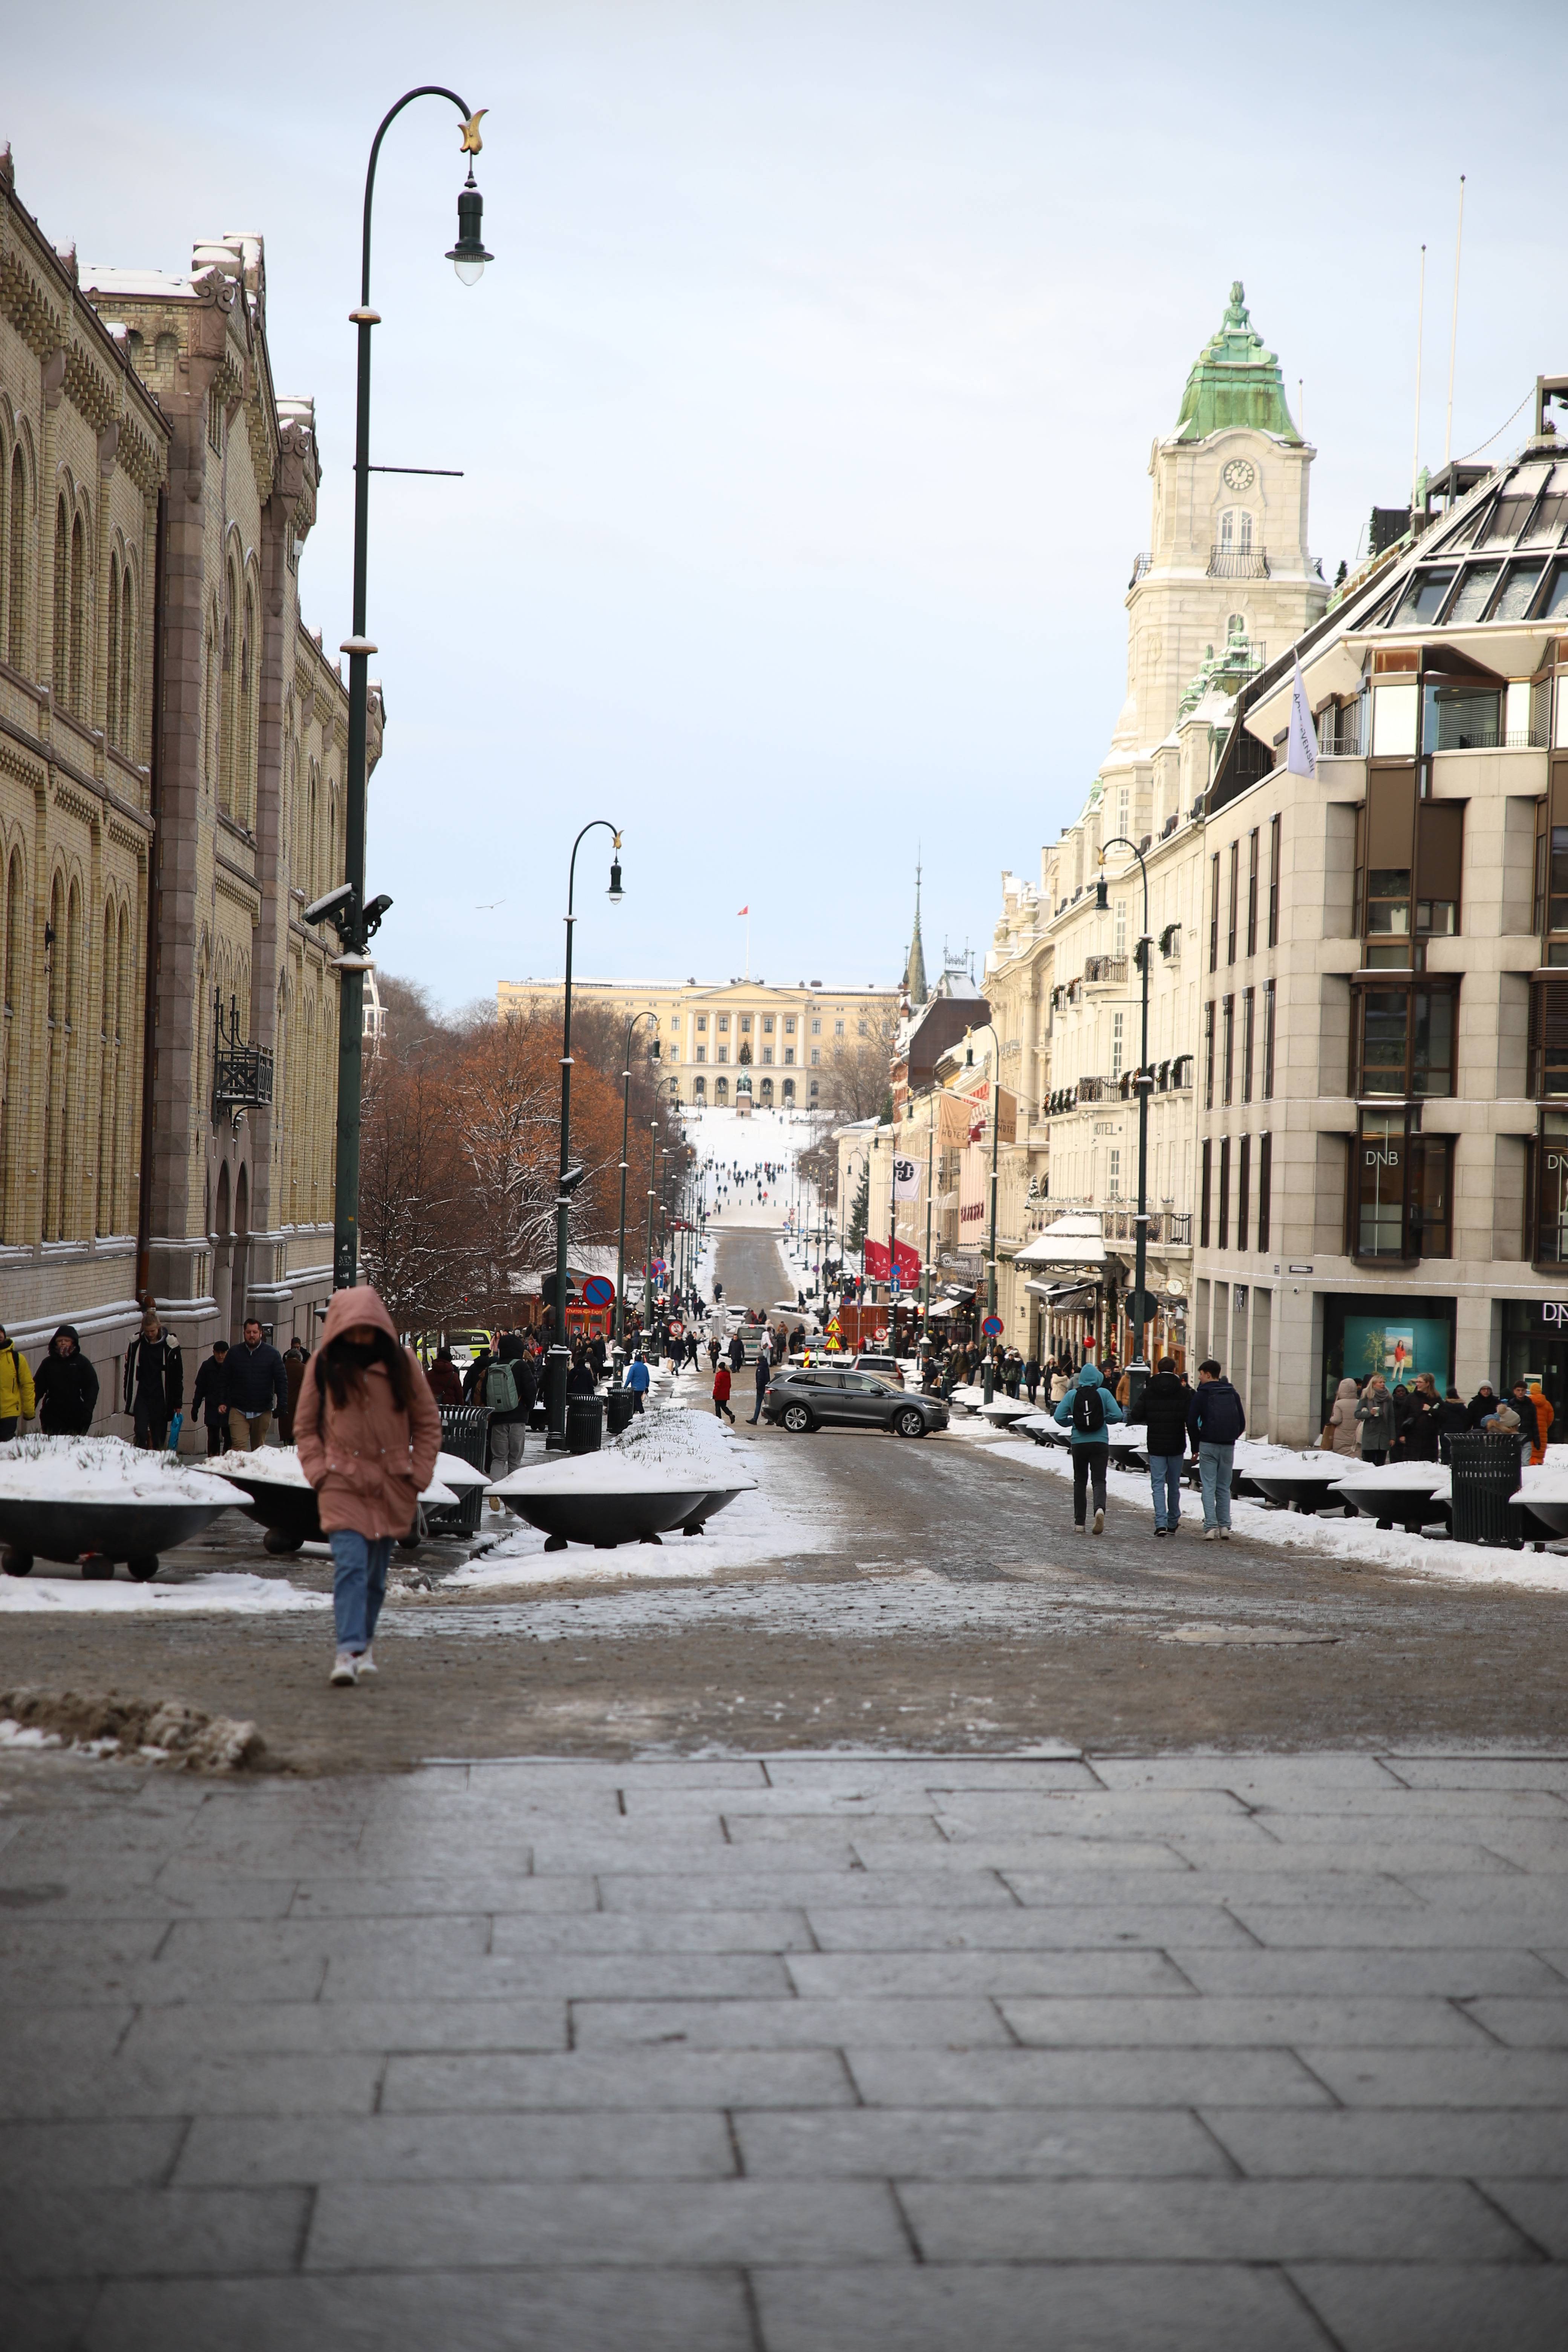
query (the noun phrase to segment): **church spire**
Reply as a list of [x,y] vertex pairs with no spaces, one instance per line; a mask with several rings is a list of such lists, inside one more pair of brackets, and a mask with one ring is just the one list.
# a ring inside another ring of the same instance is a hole
[[1222,325],[1202,350],[1189,374],[1174,438],[1179,441],[1196,442],[1222,430],[1244,427],[1268,433],[1287,443],[1300,445],[1301,437],[1289,414],[1280,369],[1276,354],[1265,348],[1251,322],[1241,281],[1235,281]]
[[912,935],[907,961],[903,984],[911,1010],[919,1010],[927,1001],[929,993],[923,953],[921,921],[921,866],[917,856],[916,899]]

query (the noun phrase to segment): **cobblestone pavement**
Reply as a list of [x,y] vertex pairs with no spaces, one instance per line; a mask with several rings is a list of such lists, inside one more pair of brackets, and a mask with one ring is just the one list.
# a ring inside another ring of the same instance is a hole
[[1326,1752],[1226,1759],[1088,1754],[526,1761],[219,1787],[47,1756],[0,1767],[0,2339],[10,2352],[376,2347],[387,2352],[1561,2352],[1568,2324],[1568,1757]]

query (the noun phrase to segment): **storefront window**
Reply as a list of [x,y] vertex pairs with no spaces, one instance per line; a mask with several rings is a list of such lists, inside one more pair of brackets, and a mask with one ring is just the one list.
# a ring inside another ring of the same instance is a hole
[[1423,1256],[1447,1256],[1451,1251],[1451,1139],[1421,1137],[1418,1113],[1366,1111],[1362,1114],[1356,1141],[1351,1206],[1351,1254],[1358,1257],[1407,1261]]
[[1541,1131],[1536,1149],[1535,1205],[1533,1262],[1544,1265],[1568,1265],[1568,1112],[1548,1111],[1542,1113]]

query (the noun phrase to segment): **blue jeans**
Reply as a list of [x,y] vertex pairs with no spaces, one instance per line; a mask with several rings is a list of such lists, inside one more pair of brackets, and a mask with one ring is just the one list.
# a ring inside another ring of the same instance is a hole
[[1181,1476],[1184,1457],[1183,1454],[1148,1455],[1156,1528],[1173,1528],[1181,1518],[1180,1502]]
[[392,1538],[368,1539],[355,1530],[335,1530],[329,1536],[334,1566],[333,1597],[337,1647],[359,1654],[371,1645],[384,1597]]
[[1199,1445],[1199,1472],[1205,1531],[1216,1526],[1228,1530],[1231,1525],[1231,1485],[1234,1448],[1232,1444],[1218,1444],[1204,1441]]

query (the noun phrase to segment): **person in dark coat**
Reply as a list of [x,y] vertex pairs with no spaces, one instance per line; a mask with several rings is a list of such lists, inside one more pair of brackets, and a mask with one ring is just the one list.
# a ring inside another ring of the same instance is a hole
[[48,1435],[84,1434],[90,1430],[99,1397],[99,1378],[93,1364],[81,1353],[76,1327],[62,1322],[52,1338],[44,1359],[35,1370],[34,1381],[40,1429]]
[[1472,1426],[1468,1409],[1456,1388],[1451,1383],[1436,1412],[1440,1459],[1446,1464],[1451,1462],[1451,1438],[1458,1433],[1464,1433]]
[[231,1349],[226,1367],[230,1446],[235,1451],[258,1450],[265,1443],[275,1413],[280,1421],[289,1404],[287,1378],[281,1355],[266,1339],[259,1320],[252,1316],[244,1324],[242,1345]]
[[755,1394],[755,1404],[750,1425],[755,1425],[761,1416],[764,1399],[771,1379],[772,1361],[768,1349],[764,1346],[759,1352],[754,1365]]
[[463,1382],[447,1345],[444,1343],[437,1348],[436,1356],[426,1371],[426,1380],[438,1408],[458,1408],[464,1402]]
[[1522,1378],[1513,1383],[1509,1402],[1519,1419],[1522,1435],[1527,1441],[1531,1453],[1538,1452],[1540,1445],[1539,1426],[1535,1402]]
[[567,1396],[594,1396],[596,1385],[593,1368],[585,1352],[580,1346],[575,1354],[566,1382]]
[[[489,1458],[492,1480],[501,1478],[523,1465],[526,1433],[537,1393],[537,1378],[532,1370],[529,1345],[522,1333],[508,1332],[499,1338],[495,1358],[510,1366],[518,1397],[516,1407],[492,1412],[489,1422]],[[483,1381],[475,1388],[475,1402],[484,1402]],[[582,1392],[573,1388],[570,1375],[567,1383],[567,1394]],[[576,1361],[584,1362],[579,1349]],[[592,1393],[592,1374],[587,1393]]]
[[743,1368],[745,1358],[744,1345],[739,1328],[731,1339],[728,1354],[731,1374],[740,1372]]
[[1025,1363],[1023,1375],[1024,1384],[1031,1406],[1036,1402],[1041,1370],[1038,1360],[1031,1354]]
[[1414,1407],[1411,1391],[1403,1381],[1396,1381],[1391,1395],[1394,1427],[1394,1436],[1390,1453],[1391,1462],[1406,1459],[1408,1435]]
[[1229,1540],[1231,1531],[1231,1489],[1234,1445],[1246,1433],[1246,1414],[1239,1394],[1226,1379],[1217,1360],[1209,1358],[1199,1366],[1199,1383],[1188,1402],[1188,1431],[1198,1458],[1205,1523],[1205,1540]]
[[1479,1428],[1482,1423],[1496,1412],[1499,1400],[1490,1381],[1483,1381],[1479,1385],[1477,1394],[1470,1400],[1467,1409],[1468,1424],[1472,1428]]
[[229,1350],[227,1341],[216,1339],[210,1353],[198,1368],[192,1398],[192,1418],[200,1417],[206,1432],[208,1456],[215,1456],[226,1451],[227,1442],[226,1365]]
[[171,1418],[181,1411],[184,1399],[183,1359],[177,1340],[163,1328],[155,1308],[150,1306],[143,1315],[141,1333],[126,1352],[123,1410],[133,1417],[134,1443],[142,1449],[162,1450],[166,1442]]
[[1405,1429],[1405,1459],[1412,1461],[1435,1461],[1438,1458],[1439,1403],[1430,1375],[1419,1375],[1410,1400],[1410,1412]]
[[1156,1538],[1174,1533],[1181,1519],[1180,1499],[1182,1470],[1187,1445],[1187,1417],[1190,1397],[1186,1385],[1177,1375],[1173,1359],[1164,1356],[1146,1385],[1133,1418],[1145,1424],[1147,1454],[1152,1484]]
[[279,1436],[284,1444],[293,1444],[294,1415],[305,1372],[307,1358],[297,1338],[293,1338],[283,1355],[286,1391],[285,1407],[279,1417]]

